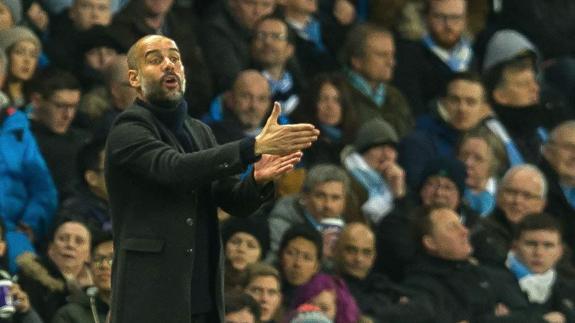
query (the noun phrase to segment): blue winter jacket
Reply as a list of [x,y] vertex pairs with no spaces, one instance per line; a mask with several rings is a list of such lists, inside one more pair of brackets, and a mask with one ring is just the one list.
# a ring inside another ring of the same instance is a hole
[[57,206],[57,192],[50,173],[47,167],[29,127],[28,121],[24,113],[11,109],[0,112],[0,213],[6,225],[10,265],[11,269],[15,269],[14,260],[21,253],[33,249],[31,244],[17,228],[18,224],[25,224],[32,229],[36,238],[41,239],[45,237]]

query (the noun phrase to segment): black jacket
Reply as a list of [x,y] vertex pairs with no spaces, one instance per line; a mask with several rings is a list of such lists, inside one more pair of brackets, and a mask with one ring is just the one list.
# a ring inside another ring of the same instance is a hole
[[[258,187],[250,175],[241,182],[238,176],[247,166],[241,157],[242,141],[217,146],[214,136],[206,125],[188,116],[183,123],[183,131],[192,141],[197,150],[187,154],[176,136],[146,108],[137,102],[118,117],[110,133],[106,154],[106,179],[110,200],[114,237],[115,254],[112,278],[113,290],[112,323],[127,322],[162,322],[169,318],[170,323],[190,322],[193,308],[194,288],[191,281],[210,277],[193,277],[194,263],[197,254],[205,254],[206,250],[196,250],[196,237],[208,234],[209,254],[204,265],[213,270],[212,275],[215,281],[209,283],[220,318],[223,322],[223,258],[216,212],[218,206],[230,214],[247,216],[257,209],[262,202],[270,198],[273,188],[268,186]],[[207,232],[195,230],[199,223],[203,223]]]
[[507,219],[501,209],[497,208],[487,217],[482,219],[472,232],[470,239],[474,250],[474,257],[478,259],[482,264],[499,267],[505,267],[505,262],[513,240],[513,225]]
[[[426,322],[448,323],[464,321],[474,322],[515,322],[519,323],[544,322],[541,312],[530,309],[527,298],[520,289],[513,275],[509,271],[498,270],[474,264],[467,261],[450,261],[428,256],[422,256],[418,263],[411,268],[404,284],[420,293],[419,311],[428,318]],[[497,317],[493,314],[498,303],[504,304],[510,311],[509,315]]]
[[[373,319],[375,323],[379,323],[408,322],[413,323],[420,322],[424,319],[417,310],[417,306],[413,302],[416,295],[412,292],[392,282],[384,275],[376,273],[370,273],[366,278],[362,280],[346,275],[341,275],[361,310],[362,314],[366,315]],[[400,299],[406,297],[409,301],[400,303]]]

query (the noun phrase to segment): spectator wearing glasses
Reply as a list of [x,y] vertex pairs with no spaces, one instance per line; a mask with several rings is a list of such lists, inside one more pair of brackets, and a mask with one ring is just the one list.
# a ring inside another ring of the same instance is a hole
[[264,18],[257,23],[254,30],[254,36],[251,43],[251,58],[255,68],[259,70],[269,83],[272,99],[281,103],[283,108],[282,112],[284,116],[290,115],[296,107],[299,101],[299,93],[304,86],[303,81],[299,67],[294,59],[295,51],[295,36],[286,23],[282,19],[269,16]]
[[496,207],[493,213],[483,219],[471,235],[471,242],[474,248],[474,255],[481,263],[495,266],[504,266],[508,251],[510,250],[516,225],[527,215],[542,212],[546,204],[547,188],[547,183],[544,176],[539,169],[532,165],[525,164],[513,167],[506,172],[499,185],[496,197]]
[[82,323],[87,322],[104,323],[111,303],[111,271],[114,254],[113,242],[110,236],[96,242],[93,246],[92,257],[90,265],[90,269],[93,275],[94,286],[88,288],[82,293],[77,293],[70,297],[68,303],[58,310],[52,321],[54,323]]
[[56,70],[47,70],[35,81],[31,96],[34,107],[31,123],[32,131],[37,141],[43,156],[49,168],[59,193],[59,199],[62,200],[69,196],[76,182],[77,174],[77,158],[79,150],[88,140],[88,134],[71,126],[76,114],[81,95],[80,85],[76,78],[67,72]]
[[398,45],[398,63],[395,83],[410,101],[416,115],[427,112],[429,102],[439,95],[442,89],[454,73],[470,71],[473,55],[471,41],[465,34],[467,27],[467,0],[425,0],[424,16],[427,32],[421,40],[415,43],[404,42]]

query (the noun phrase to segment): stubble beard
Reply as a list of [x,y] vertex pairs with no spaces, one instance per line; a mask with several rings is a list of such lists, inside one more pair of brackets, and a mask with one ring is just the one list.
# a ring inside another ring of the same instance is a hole
[[157,106],[163,107],[165,106],[170,107],[174,107],[178,105],[184,97],[186,82],[185,77],[184,77],[178,81],[179,86],[177,89],[171,90],[166,89],[162,86],[161,82],[149,82],[144,80],[141,85],[142,93],[145,99],[149,102]]

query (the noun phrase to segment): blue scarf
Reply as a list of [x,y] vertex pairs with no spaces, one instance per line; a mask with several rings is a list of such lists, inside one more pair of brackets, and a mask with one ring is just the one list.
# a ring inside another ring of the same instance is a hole
[[332,140],[332,141],[337,142],[341,141],[342,135],[342,130],[338,127],[324,124],[320,124],[320,129],[322,134],[323,134]]
[[436,55],[441,60],[454,72],[462,72],[467,71],[471,62],[473,56],[473,52],[470,41],[466,37],[461,37],[460,41],[449,51],[442,48],[432,39],[431,35],[427,34],[422,39],[424,45]]
[[385,102],[386,92],[384,83],[380,83],[374,90],[371,86],[361,75],[355,72],[348,68],[346,68],[345,71],[347,77],[353,87],[372,100],[378,107],[382,107]]
[[342,153],[343,158],[342,162],[344,166],[361,185],[365,188],[368,193],[368,199],[361,207],[364,214],[368,216],[371,221],[376,224],[393,210],[394,206],[394,199],[393,194],[388,184],[382,176],[368,165],[360,154],[348,146]]
[[571,207],[575,209],[575,187],[569,187],[565,185],[561,185],[561,188],[565,197],[570,205],[571,205]]
[[495,206],[495,197],[489,192],[485,190],[478,193],[474,192],[468,188],[466,188],[464,194],[464,199],[468,204],[471,209],[479,213],[483,217],[484,217],[491,213]]

